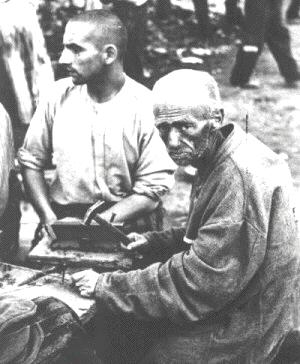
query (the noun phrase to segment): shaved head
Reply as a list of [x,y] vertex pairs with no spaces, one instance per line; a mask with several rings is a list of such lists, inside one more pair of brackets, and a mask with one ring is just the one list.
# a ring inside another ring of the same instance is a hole
[[123,23],[119,18],[119,17],[110,11],[106,10],[99,9],[82,12],[72,18],[71,18],[69,22],[78,22],[85,23],[92,26],[91,31],[87,35],[87,39],[92,40],[96,46],[98,43],[100,48],[103,44],[104,41],[107,44],[114,44],[118,51],[118,58],[123,61],[127,48],[127,32],[126,28]]
[[159,121],[163,118],[172,118],[172,110],[179,109],[191,112],[195,118],[200,120],[213,118],[220,113],[221,105],[219,90],[216,82],[212,76],[206,72],[187,69],[182,69],[171,72],[157,81],[153,89],[154,105],[154,112],[157,120]]

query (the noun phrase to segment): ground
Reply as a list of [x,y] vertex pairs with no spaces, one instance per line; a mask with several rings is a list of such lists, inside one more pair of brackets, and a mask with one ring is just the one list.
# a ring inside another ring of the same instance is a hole
[[[211,55],[202,57],[203,64],[200,57],[199,63],[185,63],[185,59],[179,60],[177,51],[178,47],[186,48],[188,43],[190,26],[186,27],[184,22],[175,19],[168,24],[156,24],[150,21],[150,38],[152,42],[148,52],[149,69],[152,74],[148,81],[150,87],[158,76],[176,68],[188,68],[205,69],[211,72],[218,81],[226,115],[226,121],[235,121],[245,130],[245,119],[247,114],[249,119],[249,132],[253,134],[275,151],[285,158],[290,168],[295,189],[295,203],[300,206],[300,89],[290,89],[284,88],[283,80],[279,73],[277,66],[267,47],[263,52],[256,67],[255,76],[261,83],[259,90],[243,90],[230,86],[228,82],[230,71],[234,62],[237,46],[229,39],[222,39],[219,35],[212,39],[209,48]],[[165,226],[181,226],[187,218],[188,202],[192,178],[185,175],[181,168],[176,173],[176,182],[174,188],[164,199],[164,204],[166,211]],[[21,250],[19,259],[23,261],[27,253],[37,219],[26,203],[23,207],[23,213],[21,233]],[[291,32],[293,53],[300,67],[300,25],[288,26]],[[184,13],[180,12],[181,18]]]

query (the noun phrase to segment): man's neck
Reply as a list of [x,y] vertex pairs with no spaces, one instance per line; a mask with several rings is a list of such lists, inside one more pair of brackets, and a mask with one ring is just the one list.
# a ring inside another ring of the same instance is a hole
[[87,90],[89,95],[95,102],[100,103],[106,102],[112,99],[116,96],[123,86],[125,82],[125,76],[123,72],[119,70],[118,72],[111,72],[108,74],[104,75],[101,79],[96,82],[91,83],[87,85]]

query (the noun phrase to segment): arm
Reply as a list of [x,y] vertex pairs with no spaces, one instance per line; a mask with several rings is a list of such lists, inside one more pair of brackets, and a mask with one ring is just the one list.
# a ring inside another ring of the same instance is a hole
[[47,187],[43,171],[41,170],[36,170],[26,167],[22,167],[22,172],[24,184],[25,189],[29,196],[30,200],[39,216],[41,223],[46,224],[50,224],[54,222],[57,218],[50,205],[47,192]]
[[[144,212],[150,212],[154,210],[158,205],[158,201],[152,199],[147,196],[134,193],[115,204],[110,208],[99,214],[98,214],[101,218],[107,220],[105,221],[110,221],[111,217],[115,215],[114,222],[120,223],[133,218],[137,218]],[[97,222],[97,215],[95,219]]]
[[44,177],[44,171],[47,165],[50,164],[52,157],[52,129],[54,110],[54,106],[47,100],[42,100],[39,104],[32,119],[26,134],[23,145],[18,152],[18,158],[21,168],[25,189],[42,223],[51,223],[55,221],[56,217],[50,206],[47,189],[46,181]]
[[[212,209],[209,219],[202,225],[198,223],[198,230],[190,248],[173,255],[164,263],[155,263],[144,269],[127,272],[116,272],[99,274],[94,293],[97,303],[102,307],[116,313],[130,314],[139,319],[149,320],[160,318],[167,318],[178,324],[198,321],[229,307],[234,307],[244,295],[246,289],[261,265],[265,256],[266,242],[266,236],[251,225],[249,221],[243,219],[244,203],[242,192],[244,187],[230,184],[230,180],[224,181],[220,180],[213,189],[217,195],[225,193],[223,197],[211,198],[212,203],[207,210]],[[247,297],[256,294],[252,290]],[[258,285],[253,285],[256,290]]]

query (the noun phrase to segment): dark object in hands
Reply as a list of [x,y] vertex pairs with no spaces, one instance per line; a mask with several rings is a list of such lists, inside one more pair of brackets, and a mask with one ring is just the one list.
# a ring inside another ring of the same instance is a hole
[[51,247],[54,250],[60,249],[65,250],[77,250],[99,252],[112,252],[120,250],[120,241],[126,245],[130,242],[125,234],[118,228],[112,224],[100,218],[97,218],[98,224],[94,223],[88,226],[84,224],[79,220],[75,219],[65,218],[66,219],[59,220],[52,224],[52,228],[57,238],[56,240],[52,242]]

